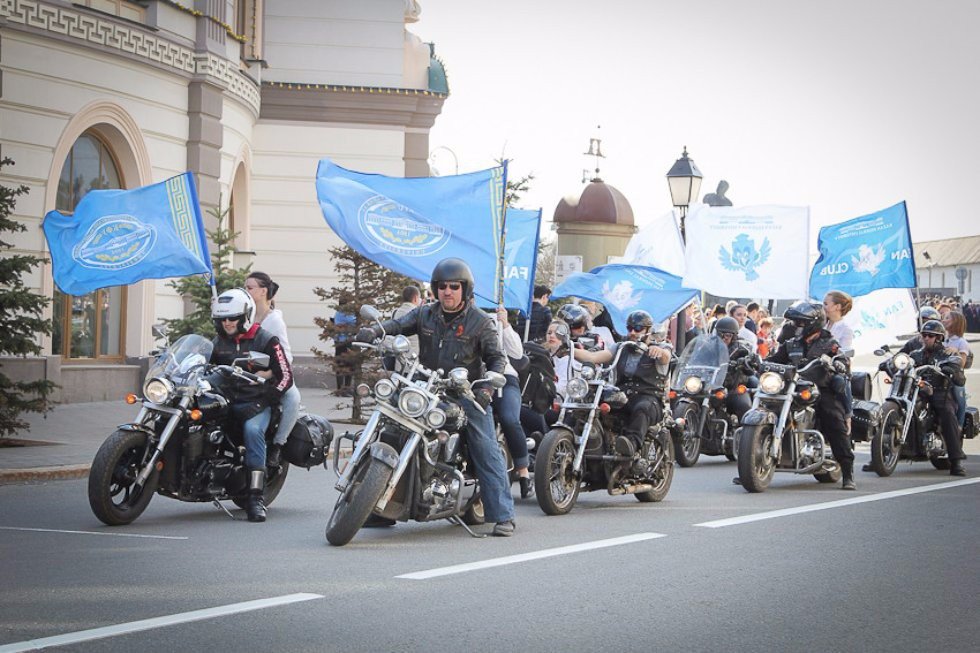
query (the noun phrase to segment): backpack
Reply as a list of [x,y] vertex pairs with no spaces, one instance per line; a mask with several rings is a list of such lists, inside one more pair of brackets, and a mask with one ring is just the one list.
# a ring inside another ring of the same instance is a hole
[[550,354],[547,349],[537,343],[527,342],[524,346],[525,355],[528,359],[528,364],[519,374],[523,402],[536,411],[542,413],[551,408],[553,402],[556,395],[555,372],[554,364]]

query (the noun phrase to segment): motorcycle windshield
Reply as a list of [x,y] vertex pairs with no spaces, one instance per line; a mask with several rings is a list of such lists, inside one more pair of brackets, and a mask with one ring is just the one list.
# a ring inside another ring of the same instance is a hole
[[190,334],[181,337],[160,354],[147,373],[146,381],[155,378],[168,378],[176,388],[189,387],[195,385],[210,359],[213,348],[213,343],[205,337],[194,334]]
[[685,347],[676,367],[677,372],[673,384],[675,388],[683,387],[685,380],[690,377],[697,377],[701,379],[705,387],[718,387],[723,385],[727,373],[729,361],[728,347],[716,334],[699,335]]

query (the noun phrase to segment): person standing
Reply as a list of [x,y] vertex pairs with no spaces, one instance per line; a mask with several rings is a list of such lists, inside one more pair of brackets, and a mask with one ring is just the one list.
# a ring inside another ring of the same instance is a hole
[[497,310],[497,327],[501,348],[509,359],[504,371],[507,384],[499,391],[494,393],[492,404],[499,421],[507,445],[513,459],[514,471],[518,475],[521,497],[528,498],[533,495],[533,484],[529,475],[529,454],[526,435],[521,423],[521,410],[522,396],[518,373],[510,361],[524,359],[523,344],[516,332],[509,323],[506,308],[500,306]]
[[552,290],[546,285],[535,285],[533,292],[533,298],[531,309],[530,323],[527,327],[527,321],[523,313],[519,314],[516,327],[519,337],[524,338],[525,329],[528,329],[526,341],[540,342],[544,340],[549,325],[552,319],[552,312],[548,306]]
[[343,291],[340,295],[338,301],[338,308],[331,320],[336,328],[334,337],[335,349],[333,363],[336,377],[337,389],[337,395],[350,395],[352,391],[352,375],[353,369],[350,359],[351,341],[357,321],[357,317],[348,311],[352,309],[353,295],[348,291]]
[[[402,292],[402,303],[393,313],[393,319],[397,320],[399,319],[422,304],[422,297],[421,292],[417,286],[413,285],[407,285]],[[410,336],[409,340],[411,344],[412,351],[418,354],[419,348],[417,336]]]
[[729,316],[735,319],[739,326],[738,339],[746,342],[752,353],[757,353],[758,347],[758,341],[756,333],[746,327],[748,316],[746,306],[736,303],[729,308]]

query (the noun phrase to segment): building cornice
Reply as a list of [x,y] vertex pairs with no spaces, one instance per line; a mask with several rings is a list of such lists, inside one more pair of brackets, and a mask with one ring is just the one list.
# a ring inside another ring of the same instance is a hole
[[348,123],[406,127],[430,129],[440,113],[447,95],[427,90],[336,85],[265,82],[262,84],[260,118],[272,120],[290,120],[329,123]]

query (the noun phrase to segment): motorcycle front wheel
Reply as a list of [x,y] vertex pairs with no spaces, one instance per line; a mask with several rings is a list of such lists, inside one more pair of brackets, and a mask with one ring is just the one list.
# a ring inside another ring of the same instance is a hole
[[899,461],[902,447],[900,441],[904,420],[901,410],[894,403],[886,402],[881,419],[880,427],[876,431],[871,440],[871,467],[879,477],[886,477],[891,475],[895,470]]
[[657,479],[652,489],[634,494],[639,502],[659,502],[663,500],[669,491],[674,473],[674,443],[672,438],[665,438],[667,444],[663,445],[656,439],[650,446],[650,456],[652,460],[662,456],[662,462],[657,471]]
[[685,403],[681,403],[673,410],[674,419],[681,418],[685,420],[682,432],[671,434],[674,441],[674,449],[678,465],[685,468],[693,466],[699,460],[701,445],[701,439],[698,427],[700,423],[700,412],[699,407]]
[[572,436],[567,430],[557,429],[548,432],[542,441],[536,460],[535,483],[535,495],[542,510],[549,515],[565,515],[574,507],[580,488],[580,481],[573,469],[573,465],[576,452]]
[[112,526],[130,524],[142,514],[154,496],[160,472],[154,468],[142,488],[137,488],[135,482],[144,464],[149,458],[147,434],[141,431],[117,430],[100,447],[90,468],[88,488],[88,496],[91,509],[97,518],[106,524]]
[[740,483],[745,490],[751,493],[757,493],[765,491],[768,487],[774,475],[776,462],[770,453],[775,430],[771,424],[760,425],[743,426],[738,443],[738,453],[737,460]]
[[[393,472],[392,468],[369,454],[359,462],[353,473],[349,483],[338,499],[326,527],[325,534],[327,541],[333,546],[342,546],[348,543],[361,528],[380,498]],[[392,456],[397,457],[397,452],[386,444],[379,446],[388,447]]]

